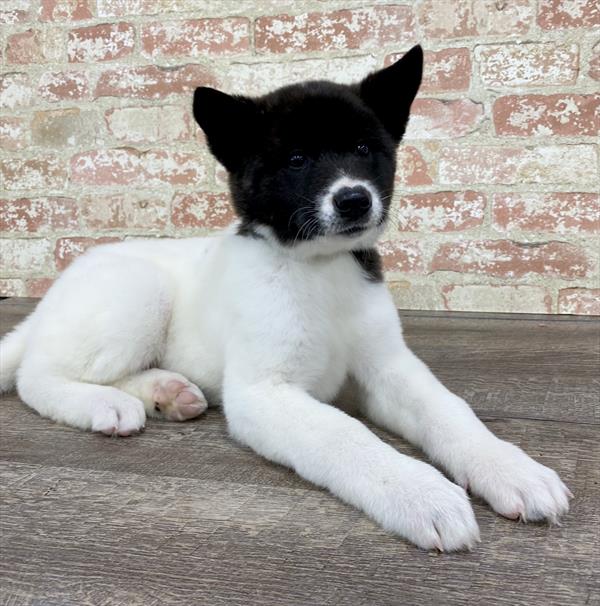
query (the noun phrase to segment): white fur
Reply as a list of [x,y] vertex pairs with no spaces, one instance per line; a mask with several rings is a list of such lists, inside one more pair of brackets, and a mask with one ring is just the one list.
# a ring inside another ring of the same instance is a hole
[[362,187],[368,191],[371,197],[372,207],[369,213],[367,224],[371,226],[375,226],[381,221],[383,212],[383,206],[376,188],[367,180],[353,178],[342,173],[340,177],[333,181],[327,189],[319,202],[319,209],[318,213],[321,225],[327,228],[335,227],[338,217],[334,207],[333,200],[336,193],[343,188],[349,188]]
[[462,399],[448,391],[406,347],[394,304],[384,285],[367,281],[347,248],[374,242],[380,230],[375,227],[355,238],[331,237],[292,248],[279,246],[272,237],[242,237],[230,232],[218,237],[181,240],[132,241],[95,248],[74,262],[61,276],[28,320],[2,341],[2,389],[10,389],[18,367],[17,386],[23,400],[42,415],[76,427],[126,435],[142,428],[156,393],[167,393],[174,381],[186,382],[165,399],[171,405],[182,391],[196,394],[198,410],[203,407],[203,395],[185,379],[200,387],[213,405],[222,401],[231,435],[267,458],[295,469],[300,475],[366,512],[385,528],[427,549],[453,550],[471,548],[480,535],[466,492],[431,466],[402,455],[374,435],[362,423],[329,404],[352,376],[364,392],[363,412],[375,422],[406,437],[446,470],[455,481],[483,497],[503,516],[555,520],[568,509],[567,489],[552,471],[533,461],[523,451],[491,435]]

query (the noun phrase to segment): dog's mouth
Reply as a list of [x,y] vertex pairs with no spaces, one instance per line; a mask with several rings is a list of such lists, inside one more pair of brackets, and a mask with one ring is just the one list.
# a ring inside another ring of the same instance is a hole
[[355,224],[346,226],[342,226],[336,229],[334,233],[337,235],[349,236],[356,235],[365,231],[368,229],[369,225],[370,224],[362,223],[360,224]]

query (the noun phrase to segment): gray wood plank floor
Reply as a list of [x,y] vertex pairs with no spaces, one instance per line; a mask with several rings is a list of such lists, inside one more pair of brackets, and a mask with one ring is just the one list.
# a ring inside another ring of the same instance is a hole
[[[524,525],[501,519],[475,498],[474,505],[483,541],[471,554],[427,554],[379,529],[363,515],[277,465],[265,461],[229,440],[222,414],[217,410],[186,424],[149,421],[144,435],[126,439],[113,439],[74,430],[43,420],[10,393],[0,401],[0,603],[10,605],[166,605],[401,605],[600,605],[600,319],[406,312],[402,314],[407,341],[449,387],[470,401],[479,415],[497,435],[517,443],[538,460],[556,469],[577,496],[562,526]],[[4,333],[32,309],[33,301],[10,299],[0,302],[0,335]],[[403,452],[423,457],[403,441],[377,429],[377,434]]]

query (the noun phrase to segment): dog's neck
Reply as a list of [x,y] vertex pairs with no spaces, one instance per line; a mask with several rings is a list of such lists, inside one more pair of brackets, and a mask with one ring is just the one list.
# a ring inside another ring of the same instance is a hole
[[300,241],[289,243],[282,243],[277,237],[271,228],[265,225],[246,223],[239,221],[233,226],[233,232],[242,237],[253,238],[261,241],[267,246],[273,249],[274,253],[283,257],[301,261],[321,260],[327,258],[333,258],[350,253],[372,249],[385,230],[384,224],[371,228],[359,236],[353,237],[338,235],[320,236],[308,241]]

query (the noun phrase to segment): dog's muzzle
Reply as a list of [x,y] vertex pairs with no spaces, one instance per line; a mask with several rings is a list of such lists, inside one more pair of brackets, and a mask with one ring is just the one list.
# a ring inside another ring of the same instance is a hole
[[343,187],[336,191],[333,196],[333,205],[336,212],[343,221],[357,221],[364,218],[370,212],[372,205],[372,200],[369,192],[364,186],[355,186],[353,187]]

